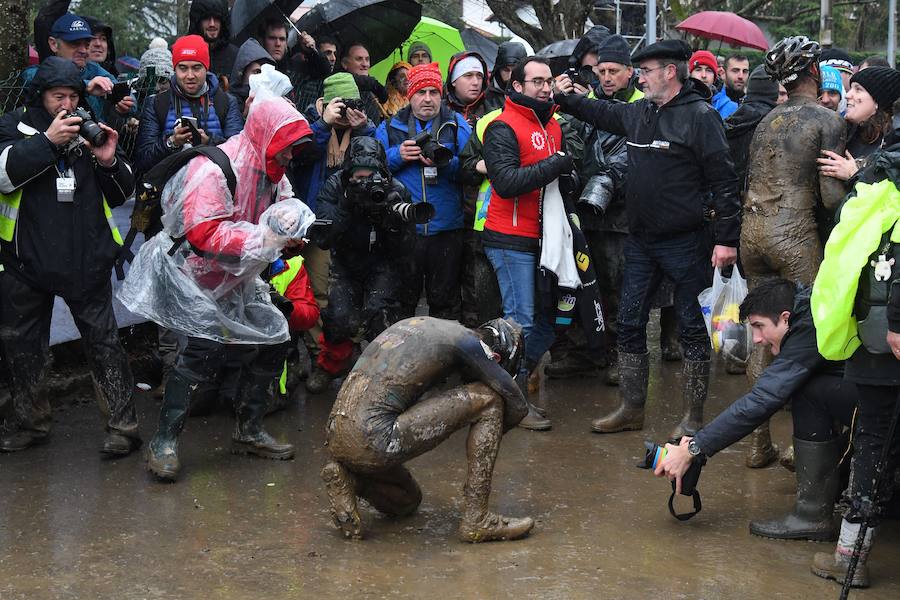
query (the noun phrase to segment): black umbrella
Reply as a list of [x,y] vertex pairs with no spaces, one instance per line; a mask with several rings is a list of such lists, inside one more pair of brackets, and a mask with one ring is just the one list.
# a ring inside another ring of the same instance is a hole
[[536,55],[547,59],[550,64],[553,74],[557,75],[563,72],[568,66],[568,61],[579,41],[578,39],[568,39],[551,43],[537,52]]
[[352,43],[362,43],[369,52],[371,64],[375,64],[386,57],[407,39],[421,18],[422,6],[414,0],[328,0],[314,7],[297,21],[296,26],[299,30],[308,32],[315,37],[325,34],[334,37],[343,49]]
[[236,0],[231,11],[230,20],[231,41],[238,46],[251,37],[255,36],[260,25],[269,19],[283,20],[289,32],[293,27],[289,16],[304,0]]
[[460,36],[465,46],[466,50],[478,52],[486,62],[488,67],[488,72],[493,71],[494,63],[499,45],[470,28],[466,28],[460,31]]

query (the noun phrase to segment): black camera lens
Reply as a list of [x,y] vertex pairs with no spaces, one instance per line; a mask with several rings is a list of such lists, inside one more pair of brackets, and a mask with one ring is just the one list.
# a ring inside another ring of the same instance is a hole
[[68,117],[78,117],[82,119],[79,129],[79,135],[89,142],[94,147],[103,146],[106,142],[107,138],[107,134],[92,118],[90,114],[85,109],[78,107]]

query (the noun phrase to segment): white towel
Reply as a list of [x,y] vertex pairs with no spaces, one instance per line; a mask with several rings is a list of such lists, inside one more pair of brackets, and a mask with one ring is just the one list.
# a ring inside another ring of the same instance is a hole
[[557,179],[545,187],[543,201],[542,226],[542,240],[540,266],[553,272],[558,277],[558,286],[572,289],[581,288],[581,280],[574,256],[573,234],[565,210]]

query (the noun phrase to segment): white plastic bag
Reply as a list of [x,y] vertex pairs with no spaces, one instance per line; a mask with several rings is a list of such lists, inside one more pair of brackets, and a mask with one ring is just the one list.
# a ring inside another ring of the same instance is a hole
[[741,275],[739,269],[735,265],[731,277],[727,278],[722,275],[720,268],[716,268],[712,286],[704,290],[698,297],[698,301],[701,307],[713,350],[717,353],[721,351],[726,341],[731,340],[742,340],[746,348],[749,348],[749,331],[739,318],[739,308],[747,294],[748,289],[746,281]]

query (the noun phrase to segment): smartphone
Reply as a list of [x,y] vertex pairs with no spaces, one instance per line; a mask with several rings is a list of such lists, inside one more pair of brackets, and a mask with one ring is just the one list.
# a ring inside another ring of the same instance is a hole
[[192,138],[192,145],[197,146],[201,144],[201,137],[199,131],[197,118],[193,117],[183,116],[175,123],[175,127],[186,127],[191,130]]
[[107,99],[112,104],[116,104],[131,94],[131,86],[126,82],[115,83]]

